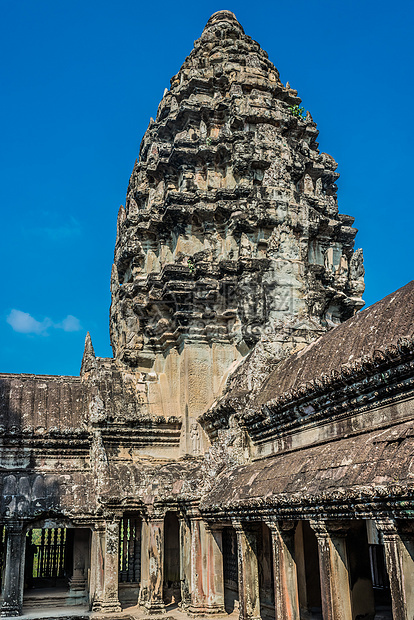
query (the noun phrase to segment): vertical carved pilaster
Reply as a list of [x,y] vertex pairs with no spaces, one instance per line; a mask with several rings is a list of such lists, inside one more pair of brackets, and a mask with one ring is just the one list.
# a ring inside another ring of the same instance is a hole
[[23,601],[24,572],[25,560],[25,539],[22,522],[8,522],[6,526],[7,537],[6,558],[3,593],[3,602],[1,610],[1,616],[5,617],[9,616],[13,617],[21,615],[22,611]]
[[202,521],[200,516],[193,515],[191,518],[191,613],[199,613],[203,609],[205,600],[203,563],[202,558],[201,525]]
[[143,517],[141,527],[141,574],[140,587],[138,599],[138,604],[144,608],[149,599],[149,528],[149,520]]
[[180,514],[180,569],[181,591],[181,606],[183,610],[187,610],[191,605],[191,523],[186,514]]
[[190,610],[192,614],[205,615],[224,614],[224,586],[222,544],[222,531],[210,528],[197,513],[191,516],[191,605]]
[[119,523],[116,521],[106,521],[106,523],[98,525],[95,530],[95,541],[93,541],[93,562],[95,566],[93,571],[95,575],[94,582],[95,595],[92,607],[93,611],[99,611],[116,613],[122,610],[118,598],[118,567],[119,545]]
[[106,522],[105,541],[104,582],[104,599],[102,605],[102,609],[107,612],[116,612],[121,611],[118,595],[119,545],[119,521]]
[[224,600],[224,583],[223,560],[222,528],[211,528],[205,524],[206,548],[207,584],[207,611],[209,614],[214,613],[221,614],[225,613]]
[[283,521],[270,521],[266,523],[271,531],[273,554],[274,586],[275,604],[276,618],[288,618],[291,620],[300,620],[298,592],[298,585],[294,546],[294,540],[296,523]]
[[324,620],[352,620],[351,602],[346,544],[345,538],[346,534],[342,524],[332,525],[328,528],[326,522],[321,520],[311,520],[310,524],[315,533],[317,539],[320,571],[322,603],[322,613]]
[[105,535],[105,523],[97,523],[92,531],[91,550],[91,569],[90,592],[90,600],[92,608],[92,611],[99,611],[104,588],[104,557]]
[[163,598],[164,553],[164,515],[156,514],[143,521],[142,540],[142,550],[141,555],[142,561],[141,584],[139,599],[139,604],[145,608],[148,613],[161,613],[165,612],[165,606]]
[[260,602],[257,552],[257,534],[254,527],[237,521],[233,521],[233,526],[236,532],[237,537],[238,557],[239,590],[240,610],[240,620],[260,620]]
[[[413,606],[407,598],[407,593],[406,589],[413,580],[414,570],[414,564],[411,558],[407,558],[408,553],[404,546],[394,520],[389,518],[382,518],[380,519],[375,519],[375,524],[381,535],[385,553],[386,564],[390,585],[392,601],[392,608],[393,620],[412,620],[414,612]],[[404,560],[408,560],[409,564],[409,570],[404,570]]]
[[401,545],[402,569],[404,581],[406,612],[407,618],[414,618],[414,521],[401,519],[398,525],[398,529],[401,540]]

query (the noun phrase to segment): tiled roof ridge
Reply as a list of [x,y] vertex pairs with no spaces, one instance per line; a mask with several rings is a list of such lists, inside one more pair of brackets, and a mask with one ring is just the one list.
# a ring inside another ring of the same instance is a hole
[[406,501],[411,503],[414,499],[414,485],[406,482],[402,483],[394,482],[375,486],[366,484],[315,493],[304,496],[303,492],[293,493],[284,493],[270,494],[266,497],[259,496],[250,498],[233,499],[229,504],[224,503],[211,506],[206,501],[199,507],[205,517],[212,516],[219,517],[222,511],[227,517],[231,513],[270,508],[286,509],[291,511],[296,508],[305,505],[311,510],[313,505],[325,504],[326,509],[337,504],[341,507],[344,502],[361,501],[381,502],[385,500],[397,504]]
[[[275,393],[279,390],[280,398],[289,392],[303,390],[303,384],[321,381],[332,384],[333,378],[328,380],[325,376],[348,376],[355,373],[356,364],[364,362],[366,372],[370,367],[369,360],[378,350],[384,353],[388,346],[391,350],[398,346],[398,340],[411,339],[414,335],[414,279],[404,286],[388,295],[321,336],[302,349],[283,359],[269,375],[252,406],[259,406],[271,400],[265,393],[272,389]],[[407,312],[397,314],[395,308],[391,309],[395,316],[393,333],[388,334],[383,327],[384,320],[390,314],[391,304],[397,299],[397,308],[408,309],[410,314],[407,321]],[[341,359],[341,348],[348,348],[351,353],[347,360]],[[380,336],[373,337],[369,330],[377,326],[377,332]],[[337,346],[339,351],[327,354],[332,345]],[[338,366],[332,369],[331,359],[338,360]],[[305,370],[307,366],[315,368],[310,378],[310,373]],[[362,341],[358,352],[358,340]],[[289,381],[288,377],[292,377],[290,384],[286,385]],[[316,368],[322,364],[322,369]]]
[[354,382],[372,374],[380,369],[404,362],[409,357],[414,356],[414,337],[406,336],[398,338],[396,342],[388,344],[381,348],[374,349],[370,355],[366,355],[347,363],[341,365],[338,369],[334,369],[329,373],[323,373],[311,380],[301,383],[293,389],[284,391],[281,395],[262,404],[261,408],[266,407],[274,412],[282,410],[288,405],[313,397],[334,389],[336,385]]

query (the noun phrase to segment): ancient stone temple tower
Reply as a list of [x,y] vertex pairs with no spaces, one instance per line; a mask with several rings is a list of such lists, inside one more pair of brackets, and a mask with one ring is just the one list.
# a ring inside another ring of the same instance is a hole
[[412,620],[414,616],[414,281],[360,313],[364,288],[361,250],[354,251],[353,217],[338,213],[335,160],[318,149],[316,125],[309,112],[304,115],[297,92],[281,83],[277,69],[228,10],[213,14],[163,99],[144,136],[128,187],[126,206],[120,208],[113,269],[110,326],[113,358],[97,358],[88,333],[79,377],[0,374],[0,555],[1,617],[8,618],[31,610],[31,618],[54,618],[56,609],[66,604],[65,618],[72,618],[71,607],[76,604],[82,617],[133,620],[168,611],[168,618],[239,615],[240,620]]
[[349,318],[362,306],[363,272],[361,251],[353,252],[355,233],[352,217],[339,214],[336,193],[337,165],[332,157],[318,150],[316,125],[308,112],[305,118],[300,112],[297,92],[281,83],[278,71],[258,44],[246,35],[232,12],[222,11],[213,15],[159,105],[157,116],[145,133],[128,188],[125,208],[121,207],[118,217],[118,232],[112,276],[111,338],[115,359],[131,373],[152,376],[150,411],[165,414],[167,409],[181,416],[198,417],[221,393],[230,370],[261,341],[272,358],[280,359],[286,351],[320,334],[326,327]]

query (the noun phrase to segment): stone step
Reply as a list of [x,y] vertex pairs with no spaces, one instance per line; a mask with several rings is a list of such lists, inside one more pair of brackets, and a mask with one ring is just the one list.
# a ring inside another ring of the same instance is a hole
[[87,603],[86,594],[83,592],[71,592],[70,594],[68,589],[57,589],[51,588],[49,589],[29,590],[24,593],[24,600],[23,605],[25,609],[34,609],[43,608],[47,609],[52,608],[63,608],[81,605],[85,606]]
[[[53,609],[53,611],[49,609],[30,609],[23,607],[23,615],[19,617],[22,620],[89,620],[90,615],[86,607],[78,608],[70,608],[66,607]],[[8,620],[6,617],[4,620]]]
[[[36,611],[32,610],[24,611],[24,615],[20,617],[20,620],[90,620],[90,613],[76,613],[74,616],[72,613],[68,615],[67,610],[58,609],[53,611],[52,616],[50,611],[43,610],[43,614],[41,610]],[[7,620],[7,618],[2,619]]]

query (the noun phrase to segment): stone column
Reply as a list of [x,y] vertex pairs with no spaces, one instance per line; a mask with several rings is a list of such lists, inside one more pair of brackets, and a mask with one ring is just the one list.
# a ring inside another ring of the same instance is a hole
[[224,581],[223,558],[222,528],[210,528],[205,523],[207,578],[207,600],[206,611],[210,614],[214,613],[221,614],[225,613],[224,600]]
[[390,586],[392,601],[392,608],[393,620],[411,620],[414,616],[414,568],[412,538],[407,531],[401,536],[393,519],[383,518],[385,519],[375,519],[376,526],[380,533],[384,547],[386,563]]
[[103,593],[104,581],[103,577],[104,573],[104,555],[105,533],[105,525],[102,523],[97,523],[92,531],[91,546],[91,567],[90,590],[90,602],[93,611],[99,610],[99,601],[101,600]]
[[8,522],[6,525],[6,533],[7,539],[3,594],[3,603],[1,609],[1,617],[5,617],[9,616],[13,617],[21,615],[22,611],[23,603],[24,571],[25,561],[25,536],[22,522]]
[[401,539],[401,545],[402,551],[401,555],[402,559],[402,569],[403,575],[405,596],[406,612],[408,618],[414,618],[414,522],[406,520],[400,520],[398,527]]
[[267,524],[271,532],[272,539],[274,582],[275,606],[275,618],[285,618],[291,620],[300,620],[299,602],[298,595],[298,584],[294,545],[296,523],[283,521],[269,521]]
[[141,527],[141,574],[140,587],[138,599],[138,604],[145,607],[145,603],[149,600],[149,533],[149,522],[143,516]]
[[119,550],[119,521],[106,521],[105,525],[101,523],[95,532],[95,539],[93,547],[94,559],[95,566],[94,571],[95,576],[94,581],[95,596],[92,607],[93,611],[101,611],[107,613],[116,613],[121,611],[121,608],[118,597],[118,572]]
[[222,548],[222,530],[216,528],[212,529],[198,516],[191,518],[191,605],[190,610],[192,614],[205,615],[224,614],[224,582]]
[[192,516],[191,521],[191,606],[190,611],[195,614],[199,613],[202,614],[204,609],[205,603],[204,565],[202,558],[202,544],[201,540],[202,534],[202,520],[200,516]]
[[233,526],[236,532],[237,538],[238,558],[239,591],[240,613],[240,620],[260,620],[260,602],[257,552],[257,533],[253,525],[243,524],[238,521],[234,521]]
[[324,620],[352,620],[351,600],[346,543],[346,531],[342,523],[334,524],[330,523],[328,528],[326,522],[321,520],[311,520],[310,524],[316,535],[318,546],[322,604],[322,613]]
[[117,612],[122,610],[118,598],[118,581],[119,559],[119,521],[106,521],[105,540],[104,576],[104,594],[101,607],[103,611],[110,612]]
[[164,516],[157,515],[144,520],[142,524],[141,579],[141,585],[139,597],[139,604],[145,608],[148,613],[161,613],[165,612],[165,607],[163,599],[164,549]]
[[187,516],[181,513],[180,518],[180,570],[181,592],[181,606],[183,610],[187,610],[191,605],[191,524]]

